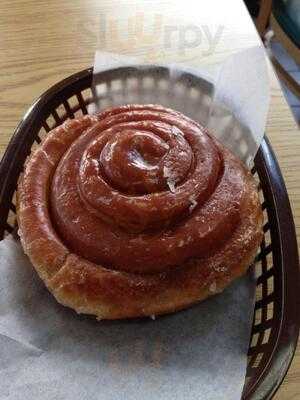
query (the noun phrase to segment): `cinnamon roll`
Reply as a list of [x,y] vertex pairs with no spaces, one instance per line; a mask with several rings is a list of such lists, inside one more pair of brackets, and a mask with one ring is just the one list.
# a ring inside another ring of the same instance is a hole
[[20,238],[25,252],[45,284],[59,302],[74,309],[79,313],[93,314],[100,319],[111,319],[158,315],[181,309],[223,290],[232,280],[245,273],[255,256],[262,237],[262,212],[254,180],[245,166],[204,128],[179,112],[154,105],[128,105],[105,111],[97,115],[71,120],[52,130],[28,160],[18,186],[18,204],[17,208]]

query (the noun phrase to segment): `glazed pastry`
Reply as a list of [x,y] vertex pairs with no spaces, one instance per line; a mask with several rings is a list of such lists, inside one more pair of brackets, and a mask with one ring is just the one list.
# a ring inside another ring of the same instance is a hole
[[153,105],[130,105],[108,110],[95,116],[85,116],[76,120],[69,120],[49,133],[37,150],[28,159],[18,187],[18,217],[20,238],[24,249],[41,278],[59,302],[74,309],[79,313],[93,314],[99,319],[110,319],[149,316],[172,312],[186,307],[224,289],[232,280],[245,273],[254,258],[262,238],[262,213],[255,184],[251,174],[238,159],[198,124],[176,111]]

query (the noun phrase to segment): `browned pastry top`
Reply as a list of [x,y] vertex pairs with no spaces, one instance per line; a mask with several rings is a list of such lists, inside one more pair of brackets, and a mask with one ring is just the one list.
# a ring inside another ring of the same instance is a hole
[[[65,286],[59,279],[73,279],[80,266],[86,286],[81,292],[101,292],[104,304],[123,302],[127,292],[128,308],[135,306],[135,312],[128,311],[129,316],[144,314],[130,296],[145,303],[144,296],[161,296],[161,312],[177,308],[194,301],[211,277],[212,259],[223,274],[222,288],[230,279],[231,274],[239,275],[245,270],[255,253],[261,237],[261,211],[252,177],[239,160],[208,134],[206,129],[178,112],[158,106],[129,105],[105,111],[97,116],[69,122],[51,132],[38,151],[29,159],[19,189],[19,217],[21,236],[25,250],[50,289],[55,292]],[[173,295],[175,303],[171,306],[162,305],[166,298],[166,290]],[[130,285],[139,282],[139,291],[133,295]],[[47,262],[43,261],[36,244],[43,249]],[[150,309],[159,314],[158,304]],[[66,264],[71,275],[65,276]],[[95,277],[101,274],[100,284]],[[240,257],[239,265],[234,264]],[[177,297],[181,290],[182,298]]]
[[51,207],[53,220],[60,235],[72,250],[86,259],[113,269],[131,272],[153,273],[180,265],[191,257],[200,258],[212,253],[235,228],[240,219],[239,207],[243,191],[245,177],[241,168],[234,168],[223,151],[199,125],[173,111],[155,107],[130,107],[115,109],[105,115],[102,120],[75,141],[61,160],[55,172],[51,188]]

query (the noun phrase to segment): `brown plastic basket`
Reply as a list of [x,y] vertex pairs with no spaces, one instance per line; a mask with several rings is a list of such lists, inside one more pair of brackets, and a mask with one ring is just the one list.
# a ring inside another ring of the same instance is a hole
[[[255,265],[257,281],[255,312],[248,354],[248,363],[246,379],[242,398],[248,400],[271,399],[281,383],[288,369],[296,348],[299,330],[300,304],[299,262],[294,224],[285,185],[273,152],[267,138],[262,143],[255,159],[255,165],[252,171],[258,182],[264,216],[264,237]],[[7,148],[0,166],[0,233],[1,239],[7,234],[15,232],[16,220],[15,194],[17,186],[17,182],[27,156],[38,144],[48,131],[68,118],[73,118],[88,112],[88,105],[100,99],[97,93],[97,100],[92,90],[92,68],[73,75],[53,86],[32,105],[17,128]],[[153,67],[138,69],[127,67],[124,76],[124,69],[118,69],[101,73],[98,77],[109,91],[113,81],[124,79],[120,89],[126,95],[126,80],[134,76],[138,85],[153,75]],[[195,81],[195,77],[187,73],[181,76],[184,82]],[[167,69],[162,68],[159,72],[161,79],[167,78]],[[101,108],[107,106],[104,96],[99,104]]]

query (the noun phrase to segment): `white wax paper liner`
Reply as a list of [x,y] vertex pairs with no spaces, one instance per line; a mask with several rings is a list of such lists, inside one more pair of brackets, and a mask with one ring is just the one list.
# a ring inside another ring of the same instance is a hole
[[[175,88],[184,72],[188,72],[204,79],[212,84],[212,89],[209,95],[209,105],[204,98],[202,104],[195,100],[195,106],[205,109],[204,113],[196,113],[191,103],[184,101],[172,91],[162,94],[152,90],[139,87],[134,91],[127,88],[127,92],[118,98],[113,96],[114,92],[111,88],[107,96],[102,97],[102,101],[93,106],[90,111],[100,111],[107,107],[127,103],[139,103],[143,101],[160,104],[176,109],[193,118],[205,126],[209,127],[216,137],[248,165],[252,163],[263,137],[269,105],[270,90],[265,52],[262,47],[257,46],[235,54],[229,57],[222,64],[208,70],[201,68],[196,69],[185,65],[173,63],[168,65],[162,65],[170,70],[170,86]],[[133,66],[142,68],[146,66],[142,58],[125,56],[97,50],[95,55],[93,84],[94,92],[97,96],[101,73],[106,70]]]
[[58,304],[38,277],[31,264],[24,254],[20,244],[10,237],[0,242],[0,360],[1,399],[18,400],[121,400],[159,399],[169,400],[195,399],[216,400],[239,400],[243,388],[252,315],[255,284],[251,273],[237,281],[223,292],[187,310],[153,320],[149,319],[126,321],[97,321],[93,318],[78,315],[73,311]]

